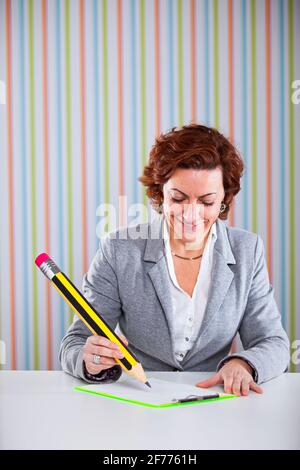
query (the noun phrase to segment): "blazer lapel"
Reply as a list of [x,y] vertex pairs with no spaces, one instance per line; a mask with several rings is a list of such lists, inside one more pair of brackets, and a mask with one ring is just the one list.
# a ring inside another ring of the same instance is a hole
[[170,291],[168,287],[169,280],[168,279],[167,267],[163,256],[157,263],[152,266],[148,273],[161,305],[164,313],[166,317],[168,325],[171,338],[173,338],[173,333],[171,317],[172,313],[172,303]]

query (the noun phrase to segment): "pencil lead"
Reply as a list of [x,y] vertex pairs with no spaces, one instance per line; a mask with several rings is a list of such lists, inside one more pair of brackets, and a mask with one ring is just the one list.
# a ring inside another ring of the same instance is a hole
[[149,382],[147,381],[146,380],[145,385],[146,385],[151,388],[151,386]]

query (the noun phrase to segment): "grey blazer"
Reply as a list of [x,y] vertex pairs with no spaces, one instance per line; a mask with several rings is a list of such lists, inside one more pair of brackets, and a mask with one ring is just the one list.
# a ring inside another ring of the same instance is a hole
[[[280,316],[269,280],[264,254],[263,242],[259,236],[241,229],[228,227],[219,218],[216,223],[217,238],[214,248],[212,277],[207,306],[197,340],[180,364],[175,357],[171,317],[172,312],[169,282],[162,235],[162,217],[157,217],[153,222],[116,230],[101,241],[99,248],[83,281],[83,294],[114,330],[117,325],[128,340],[130,349],[139,359],[145,370],[168,371],[217,371],[227,359],[233,339],[239,332],[244,350],[232,356],[245,358],[254,368],[257,383],[261,383],[277,376],[287,370],[289,362],[289,340],[282,326]],[[63,370],[92,383],[83,370],[82,347],[91,333],[78,317],[69,328],[61,343],[60,358]],[[115,366],[116,375],[100,374],[98,380],[105,381],[117,380],[121,374],[121,366]],[[138,229],[141,234],[140,238],[135,237]]]

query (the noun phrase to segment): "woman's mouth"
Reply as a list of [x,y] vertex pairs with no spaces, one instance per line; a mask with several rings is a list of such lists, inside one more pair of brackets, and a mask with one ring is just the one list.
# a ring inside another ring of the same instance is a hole
[[207,221],[205,220],[197,221],[199,222],[190,224],[178,219],[176,219],[182,226],[184,231],[187,232],[196,232],[204,226]]

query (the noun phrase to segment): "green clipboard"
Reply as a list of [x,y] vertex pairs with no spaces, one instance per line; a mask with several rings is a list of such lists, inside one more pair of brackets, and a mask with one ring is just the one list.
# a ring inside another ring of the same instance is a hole
[[155,378],[149,379],[151,386],[151,390],[128,377],[122,377],[120,381],[110,384],[76,386],[74,390],[104,397],[151,408],[165,408],[192,405],[196,404],[219,401],[237,397],[235,395],[221,394],[218,398],[214,398],[202,400],[198,400],[181,403],[175,402],[172,400],[183,398],[192,395],[212,395],[212,390],[203,389],[190,385],[167,381]]

